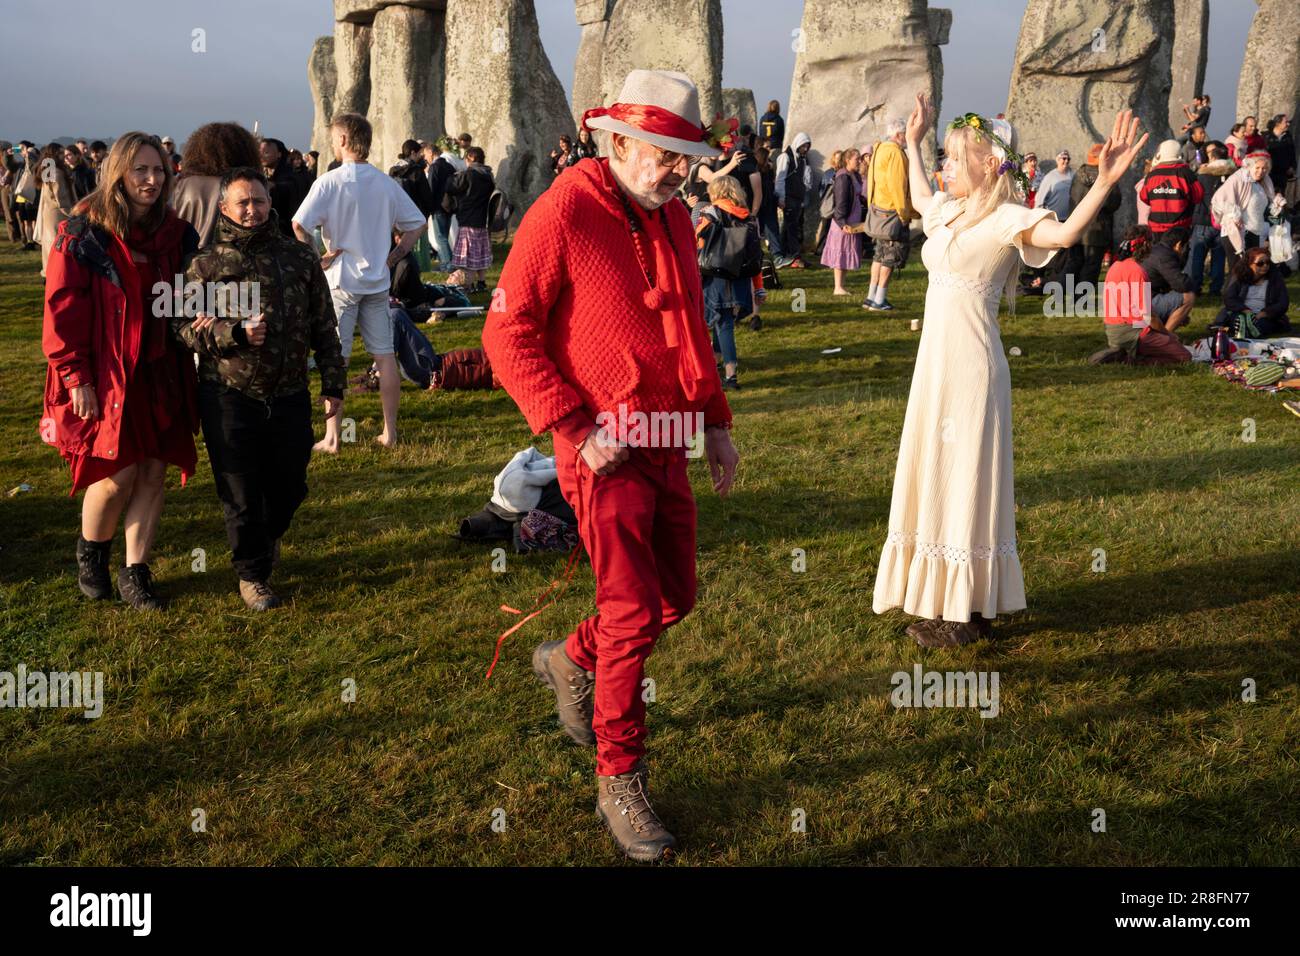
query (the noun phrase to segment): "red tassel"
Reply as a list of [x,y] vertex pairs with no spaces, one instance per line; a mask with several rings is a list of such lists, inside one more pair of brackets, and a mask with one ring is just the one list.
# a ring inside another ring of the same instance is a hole
[[661,311],[666,308],[667,300],[667,296],[663,290],[659,288],[649,288],[644,291],[643,295],[644,301],[647,307],[656,311]]

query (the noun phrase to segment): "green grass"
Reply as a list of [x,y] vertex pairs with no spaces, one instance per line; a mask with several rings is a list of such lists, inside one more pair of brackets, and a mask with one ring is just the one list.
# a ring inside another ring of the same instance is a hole
[[[1294,864],[1300,861],[1300,654],[1300,423],[1273,397],[1230,386],[1199,365],[1174,371],[1084,364],[1103,339],[1096,319],[1044,319],[1032,299],[1002,325],[1012,367],[1019,540],[1031,609],[999,625],[999,640],[954,651],[921,651],[902,635],[904,614],[872,615],[870,605],[917,338],[906,322],[921,311],[925,275],[914,262],[890,290],[899,312],[885,318],[831,297],[828,271],[782,272],[788,288],[772,293],[762,332],[738,331],[743,391],[732,397],[742,470],[731,498],[715,498],[698,463],[691,468],[700,501],[698,609],[663,638],[647,669],[658,691],[648,716],[655,805],[682,842],[681,864]],[[37,438],[43,376],[37,255],[0,244],[0,474],[5,490],[27,481],[35,491],[0,501],[0,668],[104,670],[107,704],[98,721],[59,711],[0,711],[0,864],[613,864],[621,861],[594,815],[593,755],[564,739],[527,659],[535,642],[559,636],[592,609],[594,585],[585,562],[561,600],[511,638],[492,681],[483,680],[497,634],[516,620],[499,606],[526,607],[563,568],[563,556],[510,557],[506,574],[492,573],[489,549],[463,546],[448,535],[490,496],[492,475],[533,438],[505,393],[403,394],[401,448],[383,453],[370,444],[379,427],[377,395],[348,399],[359,442],[310,465],[311,493],[286,540],[278,585],[293,603],[275,614],[251,615],[239,603],[206,454],[189,488],[172,471],[153,570],[174,605],[154,617],[79,599],[72,560],[78,513],[60,457]],[[1002,714],[986,721],[970,710],[894,710],[889,675],[921,661],[927,668],[999,671]],[[477,345],[482,322],[461,320],[430,330],[438,350]],[[792,313],[790,285],[808,289],[808,311]],[[207,549],[207,572],[191,572],[192,549]],[[1107,811],[1107,832],[1091,832],[1093,807]],[[206,810],[207,832],[191,831],[191,809]],[[793,548],[807,551],[807,572],[791,572]],[[1106,573],[1091,572],[1093,549],[1107,550]],[[340,701],[344,679],[357,681],[356,703]],[[1241,701],[1243,679],[1256,681],[1258,701]],[[1241,441],[1244,418],[1257,421],[1256,442]],[[795,809],[806,812],[807,833],[791,832]],[[494,808],[506,810],[506,832],[491,829]],[[1204,328],[1214,310],[1203,307],[1191,327]]]

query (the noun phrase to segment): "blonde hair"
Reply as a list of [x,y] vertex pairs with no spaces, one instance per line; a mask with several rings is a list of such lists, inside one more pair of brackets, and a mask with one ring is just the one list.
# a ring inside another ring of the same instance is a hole
[[[964,220],[953,229],[953,243],[949,245],[945,254],[949,254],[962,234],[996,211],[1001,206],[1009,203],[1023,205],[1024,197],[1015,178],[1009,174],[999,174],[995,168],[986,173],[979,189],[968,196]],[[946,154],[958,166],[965,166],[969,174],[980,166],[986,157],[996,157],[990,139],[978,135],[978,130],[967,126],[947,131],[943,146]],[[1003,288],[1011,315],[1015,315],[1015,293],[1020,271],[1017,257]]]
[[840,169],[847,169],[850,160],[854,157],[861,157],[861,152],[856,148],[850,148],[842,152],[840,159]]
[[117,138],[103,163],[98,187],[74,206],[73,215],[86,215],[91,224],[105,229],[124,240],[131,227],[131,208],[126,191],[125,180],[141,150],[149,146],[156,150],[164,173],[164,182],[153,205],[138,224],[147,232],[152,233],[162,224],[165,218],[173,180],[172,166],[160,142],[154,135],[134,130]]
[[829,160],[830,168],[837,170],[843,168],[843,150],[838,150],[838,149],[831,152]]
[[741,206],[745,206],[747,202],[745,194],[738,180],[730,175],[715,176],[710,182],[707,188],[707,193],[710,200],[715,202],[720,199],[724,199]]
[[347,138],[349,151],[362,161],[368,159],[373,133],[371,124],[364,116],[354,112],[346,112],[335,115],[331,120],[330,127],[340,129]]
[[[967,230],[994,212],[1000,206],[1006,203],[1024,203],[1015,178],[1008,174],[999,175],[995,170],[986,173],[981,187],[967,198],[967,208],[964,221],[953,230],[955,235]],[[944,151],[959,166],[964,165],[969,175],[981,165],[985,157],[994,155],[991,142],[986,138],[978,135],[978,131],[968,126],[948,131],[944,143]]]

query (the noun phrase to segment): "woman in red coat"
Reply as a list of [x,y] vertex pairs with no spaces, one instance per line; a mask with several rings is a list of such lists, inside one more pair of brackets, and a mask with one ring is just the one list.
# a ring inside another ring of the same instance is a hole
[[126,560],[117,577],[122,600],[138,609],[160,609],[148,564],[163,504],[163,479],[168,463],[182,469],[182,483],[195,471],[196,388],[194,364],[173,345],[167,330],[167,313],[154,314],[155,284],[164,282],[170,292],[185,255],[197,246],[197,233],[167,206],[173,176],[157,139],[137,131],[118,138],[105,162],[98,189],[76,205],[73,217],[62,223],[47,266],[43,342],[48,364],[41,434],[70,464],[73,493],[85,489],[77,551],[80,590],[91,599],[112,597],[108,557],[120,517],[124,519]]

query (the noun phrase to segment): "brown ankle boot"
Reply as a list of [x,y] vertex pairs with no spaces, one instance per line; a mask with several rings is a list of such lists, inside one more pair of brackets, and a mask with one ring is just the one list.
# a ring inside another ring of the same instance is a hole
[[931,639],[934,629],[943,624],[942,620],[936,619],[921,619],[909,625],[906,629],[906,634],[910,636],[923,646],[928,646],[923,643],[926,639]]
[[632,771],[615,776],[598,776],[597,814],[603,819],[620,850],[635,862],[659,862],[670,857],[676,846],[676,838],[666,830],[648,801],[647,790],[648,771],[642,761]]
[[918,644],[925,647],[955,647],[970,643],[986,635],[982,634],[978,623],[974,621],[968,622],[938,621],[936,626],[917,638]]
[[575,741],[586,746],[593,746],[597,742],[592,726],[594,711],[594,693],[595,675],[570,660],[564,649],[564,640],[542,642],[533,653],[532,664],[535,675],[555,692],[558,717],[564,731]]

